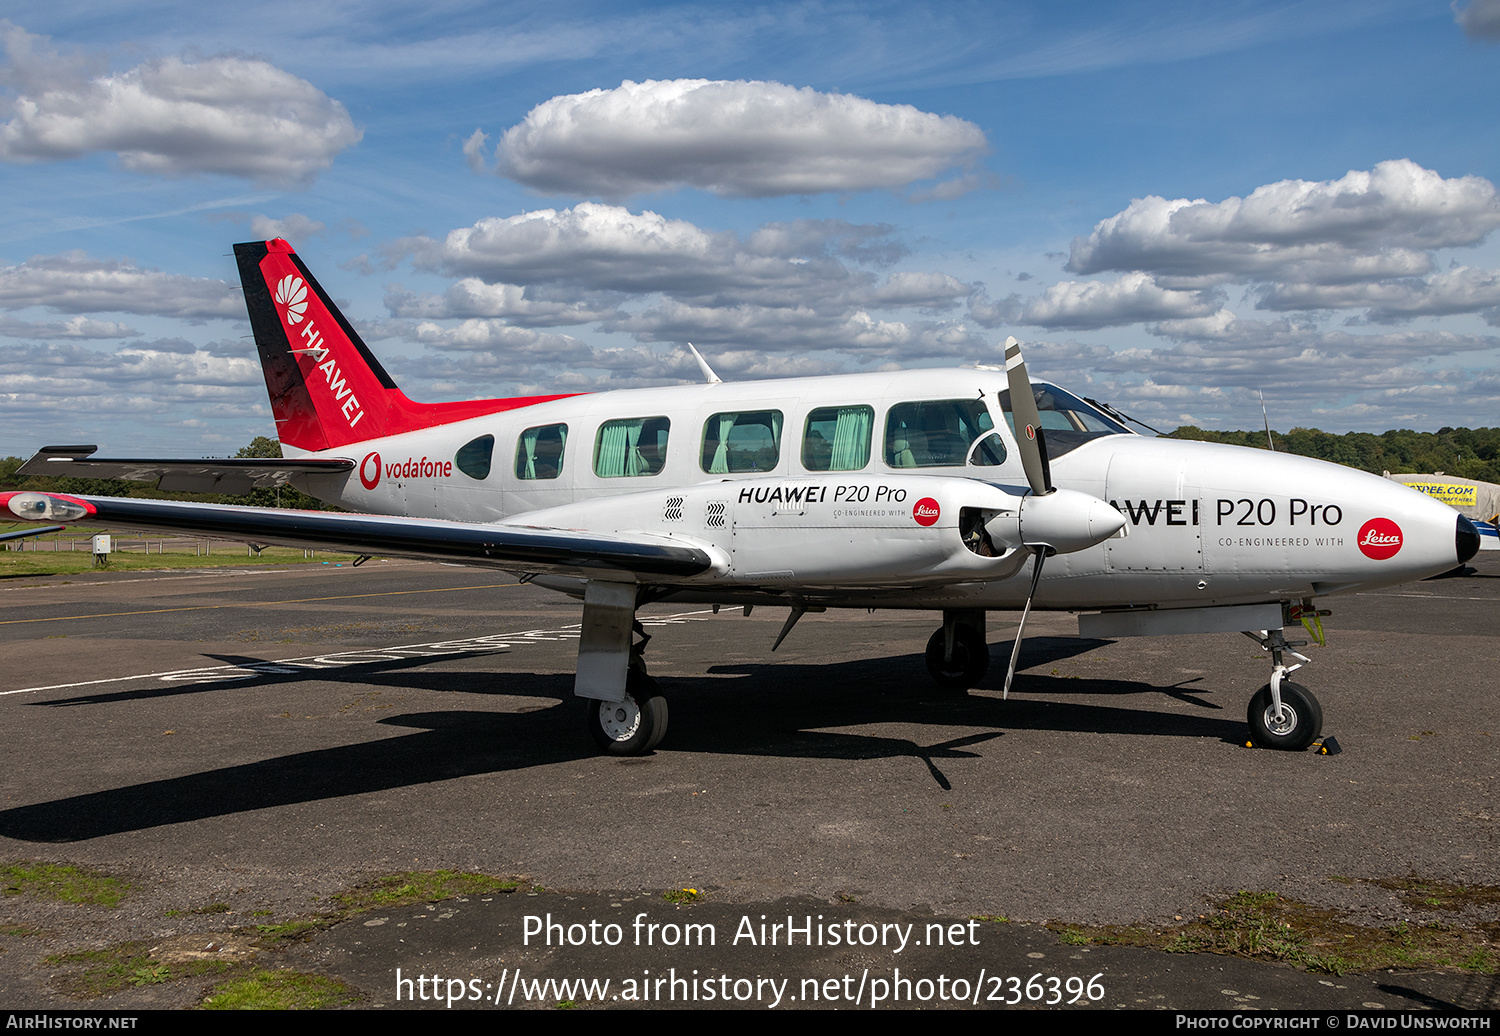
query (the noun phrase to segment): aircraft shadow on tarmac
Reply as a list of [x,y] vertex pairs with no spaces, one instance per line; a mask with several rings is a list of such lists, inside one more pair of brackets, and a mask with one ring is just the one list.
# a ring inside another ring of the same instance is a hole
[[[944,692],[932,688],[919,655],[841,663],[727,666],[715,671],[725,675],[660,681],[674,706],[670,751],[796,758],[864,760],[905,757],[920,761],[941,788],[952,788],[938,761],[978,757],[974,747],[1003,737],[1007,730],[1070,731],[1214,739],[1237,745],[1243,736],[1243,722],[1222,717],[1033,699],[1029,693],[1059,693],[1091,699],[1167,695],[1205,709],[1219,709],[1173,689],[1140,682],[1019,676],[1009,702],[993,695]],[[177,823],[593,757],[597,751],[582,729],[582,702],[573,698],[571,674],[404,672],[414,663],[429,666],[437,659],[426,657],[298,673],[260,672],[254,684],[306,681],[357,683],[361,688],[489,694],[548,700],[549,706],[521,711],[450,710],[387,716],[379,724],[417,729],[410,734],[277,757],[0,811],[0,836],[31,842],[71,842]],[[884,724],[914,724],[983,729],[926,746],[908,738],[849,732],[851,728]],[[120,692],[45,703],[45,707],[98,704],[248,685],[240,680],[200,686]],[[1067,638],[1040,638],[1023,649],[1023,662],[1033,668],[1089,648]]]

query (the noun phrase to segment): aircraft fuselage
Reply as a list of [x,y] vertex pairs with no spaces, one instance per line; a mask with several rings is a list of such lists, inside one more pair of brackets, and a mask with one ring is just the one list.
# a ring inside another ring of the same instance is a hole
[[[792,585],[800,598],[828,605],[985,609],[1018,607],[1027,595],[1023,550],[980,554],[964,545],[965,510],[1002,515],[1029,494],[1013,432],[999,403],[1007,386],[1002,371],[947,369],[613,391],[570,397],[304,456],[341,456],[356,462],[352,473],[298,478],[305,491],[349,509],[376,514],[520,524],[681,539],[709,549],[719,560],[712,572],[680,582],[710,599],[782,598]],[[1192,607],[1291,599],[1411,581],[1455,566],[1453,511],[1390,480],[1329,463],[1253,449],[1115,433],[1098,433],[1052,459],[1054,484],[1105,500],[1125,517],[1125,534],[1053,559],[1037,592],[1036,607],[1076,609],[1129,606]],[[991,429],[1003,444],[976,463],[969,444]],[[840,412],[850,425],[841,429],[843,456],[828,453]]]

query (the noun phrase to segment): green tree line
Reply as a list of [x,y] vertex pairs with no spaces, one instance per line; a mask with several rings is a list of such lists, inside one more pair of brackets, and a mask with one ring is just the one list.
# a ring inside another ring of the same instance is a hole
[[[1431,473],[1441,471],[1448,475],[1500,484],[1500,428],[1442,428],[1435,432],[1419,432],[1407,429],[1392,430],[1382,433],[1352,432],[1341,435],[1308,428],[1294,428],[1285,433],[1270,432],[1277,451],[1312,457],[1376,473]],[[1267,449],[1265,430],[1217,432],[1184,425],[1167,435],[1172,438],[1222,443]]]

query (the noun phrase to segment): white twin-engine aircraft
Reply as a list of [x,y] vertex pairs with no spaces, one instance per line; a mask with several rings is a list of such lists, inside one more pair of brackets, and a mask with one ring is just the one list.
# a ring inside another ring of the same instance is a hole
[[1321,709],[1311,692],[1283,678],[1307,660],[1282,633],[1301,619],[1321,639],[1317,596],[1406,582],[1450,570],[1478,550],[1472,523],[1426,495],[1380,477],[1314,460],[1250,449],[1139,436],[1104,410],[1051,385],[1030,382],[1015,339],[1007,341],[1005,366],[724,383],[701,361],[707,383],[687,386],[433,404],[414,403],[401,392],[284,240],[234,246],[285,460],[94,459],[95,447],[44,447],[22,473],[160,480],[161,488],[227,492],[288,483],[358,515],[22,492],[0,496],[18,518],[203,534],[243,541],[491,565],[584,600],[575,692],[589,701],[588,726],[604,752],[649,752],[666,732],[667,706],[646,670],[635,609],[656,600],[791,608],[777,645],[804,613],[834,607],[928,609],[943,614],[925,655],[935,681],[955,689],[977,686],[987,670],[986,612],[1024,608],[1003,685],[1008,694],[1029,608],[1080,611],[1080,635],[1092,637],[1245,631],[1273,656],[1271,680],[1249,702],[1250,737],[1258,746],[1304,750],[1321,734]]

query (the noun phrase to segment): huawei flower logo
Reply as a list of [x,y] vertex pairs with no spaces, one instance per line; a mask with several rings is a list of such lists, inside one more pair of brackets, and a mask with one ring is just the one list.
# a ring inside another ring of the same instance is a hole
[[275,294],[275,300],[283,309],[286,321],[290,324],[300,323],[303,319],[307,306],[307,290],[304,281],[298,276],[289,274],[278,282]]

